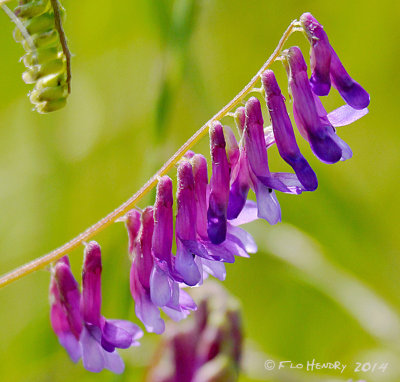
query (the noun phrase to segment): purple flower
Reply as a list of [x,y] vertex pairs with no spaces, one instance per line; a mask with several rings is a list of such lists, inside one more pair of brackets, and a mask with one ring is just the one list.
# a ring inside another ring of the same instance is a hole
[[349,76],[333,48],[332,47],[322,25],[309,13],[305,13],[301,16],[300,20],[311,44],[311,63],[312,75],[310,79],[312,89],[316,95],[323,96],[329,93],[331,81],[348,105],[356,109],[364,109],[369,105],[370,99],[369,94],[355,81]]
[[91,241],[85,248],[85,254],[82,277],[81,313],[84,324],[80,339],[82,350],[82,358],[84,366],[87,370],[94,372],[99,372],[104,368],[108,369],[116,373],[122,373],[124,369],[124,364],[115,348],[126,348],[139,345],[137,341],[143,334],[138,326],[128,321],[120,320],[107,320],[101,314],[101,274],[102,268],[100,247],[95,241]]
[[227,221],[227,210],[229,194],[229,166],[225,148],[225,140],[222,125],[218,122],[214,122],[212,127],[210,129],[210,145],[212,161],[212,175],[210,181],[210,191],[208,213],[207,211],[208,225],[207,230],[210,241],[215,244],[220,244],[226,239]]
[[[305,189],[298,180],[295,174],[281,173],[270,173],[268,165],[268,158],[266,142],[266,138],[263,127],[263,120],[260,103],[257,98],[253,97],[247,101],[244,111],[241,107],[237,111],[237,116],[236,120],[239,125],[239,130],[243,131],[239,158],[235,167],[232,171],[231,184],[229,199],[228,215],[230,219],[236,218],[242,210],[245,204],[248,192],[250,187],[255,191],[257,199],[258,213],[258,217],[266,219],[271,224],[275,224],[280,221],[281,217],[280,207],[273,190],[277,190],[288,193],[292,193],[299,194]],[[272,140],[268,139],[271,145]],[[242,126],[244,120],[245,126]]]
[[[307,67],[300,49],[297,47],[293,47],[284,52],[288,59],[289,84],[293,98],[293,109],[295,121],[298,128],[303,137],[310,143],[311,148],[314,153],[322,162],[330,164],[335,163],[340,160],[348,159],[351,155],[351,149],[336,135],[335,126],[342,126],[352,122],[366,114],[368,109],[356,110],[347,105],[340,108],[327,115],[318,97],[313,94],[307,77]],[[332,122],[329,120],[332,116]]]
[[[202,267],[205,272],[221,280],[225,279],[226,274],[224,262],[234,262],[236,256],[248,257],[248,253],[256,253],[257,247],[252,237],[244,230],[237,226],[256,219],[253,213],[250,219],[248,213],[251,203],[243,209],[241,216],[234,222],[227,222],[227,227],[226,240],[220,244],[216,244],[212,243],[207,234],[207,218],[204,212],[204,207],[207,206],[207,201],[210,197],[210,191],[208,187],[207,164],[206,159],[201,154],[197,154],[191,159],[193,171],[195,187],[196,219],[197,242],[195,248],[201,248],[196,252],[201,258],[201,262],[197,264]],[[248,215],[243,219],[244,215]]]
[[270,116],[275,139],[280,155],[294,170],[298,178],[306,190],[312,191],[316,189],[318,185],[317,177],[308,163],[301,153],[296,141],[292,125],[284,102],[284,98],[272,70],[267,70],[262,75],[262,81],[266,96],[266,100]]
[[144,324],[148,332],[154,332],[158,334],[164,333],[165,324],[160,315],[159,308],[151,301],[150,286],[150,279],[154,264],[152,252],[152,242],[154,226],[153,207],[147,207],[142,214],[135,210],[131,210],[126,216],[126,224],[130,240],[130,253],[133,259],[130,274],[130,288],[132,296],[135,302],[135,311],[136,315]]
[[207,253],[202,245],[197,241],[196,234],[196,208],[194,187],[194,181],[191,163],[183,161],[178,165],[177,176],[177,205],[176,228],[176,238],[177,250],[175,266],[177,271],[182,275],[184,282],[188,285],[193,286],[200,282],[201,276],[196,260],[196,256],[207,256]]
[[159,181],[157,188],[156,201],[154,207],[154,229],[152,243],[152,252],[154,264],[150,279],[150,289],[151,299],[154,304],[161,308],[174,320],[179,320],[186,317],[191,310],[195,310],[196,306],[188,294],[180,287],[178,283],[183,281],[182,277],[175,269],[175,262],[176,258],[172,256],[173,226],[173,206],[172,181],[168,176],[164,176]]
[[80,302],[80,296],[79,285],[72,274],[68,258],[65,256],[57,262],[52,271],[52,275],[50,285],[50,300],[51,308],[50,313],[51,325],[58,338],[61,345],[65,348],[73,362],[78,362],[81,356],[81,349],[79,340],[82,330],[82,325],[79,306]]

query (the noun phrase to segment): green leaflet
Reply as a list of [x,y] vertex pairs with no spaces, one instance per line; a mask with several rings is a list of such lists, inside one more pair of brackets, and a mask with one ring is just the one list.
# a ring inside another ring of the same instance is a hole
[[[35,109],[40,113],[47,113],[58,110],[65,106],[69,91],[67,67],[67,59],[64,53],[59,33],[56,27],[57,23],[56,17],[57,13],[53,8],[50,0],[22,0],[19,5],[15,8],[14,13],[21,22],[26,31],[21,31],[18,24],[14,32],[14,39],[22,45],[26,53],[22,58],[22,60],[27,69],[22,76],[25,83],[35,85],[29,95],[30,101],[35,105]],[[59,7],[60,22],[65,17],[65,12],[61,5]],[[26,33],[30,36],[29,40]]]

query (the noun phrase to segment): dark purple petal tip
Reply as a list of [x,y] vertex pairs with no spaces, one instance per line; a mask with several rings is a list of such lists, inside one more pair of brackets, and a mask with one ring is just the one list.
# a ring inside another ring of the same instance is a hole
[[290,161],[290,165],[294,170],[299,180],[304,187],[308,191],[314,191],[318,186],[318,182],[317,177],[315,173],[307,161],[304,157],[301,156],[297,158]]
[[216,214],[210,206],[207,216],[208,218],[208,223],[207,230],[210,241],[214,244],[219,244],[225,241],[227,229],[227,225],[226,216]]
[[323,136],[311,134],[309,136],[309,140],[311,148],[315,155],[323,162],[328,164],[332,164],[337,162],[341,159],[342,155],[342,150],[337,144],[334,139],[333,139],[328,135],[323,135]]

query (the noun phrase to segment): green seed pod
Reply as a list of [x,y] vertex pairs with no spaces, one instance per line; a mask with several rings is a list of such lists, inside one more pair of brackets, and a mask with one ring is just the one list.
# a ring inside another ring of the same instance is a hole
[[63,54],[61,54],[63,53],[58,51],[57,47],[48,47],[50,48],[44,47],[46,48],[37,49],[36,52],[29,52],[24,55],[23,58],[24,65],[27,67],[31,67],[38,64],[43,64],[44,62],[52,60],[58,58],[62,58]]
[[56,111],[62,108],[66,105],[66,98],[60,98],[60,99],[43,102],[36,105],[36,110],[40,113],[42,114],[51,112]]
[[51,61],[48,61],[40,65],[35,65],[27,70],[27,71],[23,73],[23,78],[24,82],[28,84],[36,82],[39,78],[58,72],[62,70],[65,62],[61,59],[56,59]]
[[[52,30],[41,34],[36,34],[32,36],[32,41],[34,45],[37,49],[42,48],[56,46],[58,45],[58,34],[56,30]],[[26,40],[23,40],[22,45],[26,52],[31,52],[31,47]]]
[[[57,110],[63,107],[66,103],[70,87],[67,78],[70,78],[69,65],[70,54],[66,55],[64,52],[65,48],[65,36],[60,36],[63,32],[58,23],[62,21],[65,17],[65,10],[58,1],[56,6],[49,0],[19,0],[19,6],[13,11],[20,20],[25,29],[18,29],[18,22],[14,35],[15,40],[21,43],[26,52],[22,59],[24,64],[27,68],[22,77],[26,83],[35,85],[33,90],[29,94],[30,99],[39,113],[45,113]],[[56,23],[56,15],[59,16]]]
[[36,84],[36,89],[41,89],[49,87],[65,86],[66,84],[66,75],[65,71],[60,73],[56,73],[56,74],[49,75],[38,80]]
[[53,29],[55,24],[54,13],[47,12],[37,17],[36,17],[25,20],[23,23],[26,29],[30,35],[46,32]]
[[37,104],[46,101],[50,101],[57,100],[62,98],[66,98],[68,94],[68,90],[67,86],[60,86],[56,87],[50,87],[39,89],[34,89],[30,94],[30,100],[33,104]]
[[37,1],[29,2],[25,4],[17,6],[14,11],[15,15],[19,17],[20,18],[30,18],[38,16],[42,14],[47,11],[50,7],[50,1],[48,0],[39,0]]

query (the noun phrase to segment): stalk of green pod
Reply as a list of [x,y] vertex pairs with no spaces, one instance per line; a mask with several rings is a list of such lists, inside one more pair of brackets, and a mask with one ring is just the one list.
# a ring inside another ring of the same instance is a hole
[[[66,55],[61,42],[60,35],[60,30],[56,27],[57,21],[61,22],[65,17],[65,12],[58,1],[58,13],[53,9],[51,0],[21,0],[13,12],[19,19],[25,29],[24,33],[17,27],[14,32],[14,37],[15,41],[21,43],[26,53],[21,59],[27,69],[22,76],[25,83],[30,84],[34,84],[34,88],[29,93],[29,98],[38,113],[47,113],[58,110],[65,106],[69,92],[68,68]],[[29,42],[26,33],[29,35]],[[55,19],[59,16],[60,20]]]

